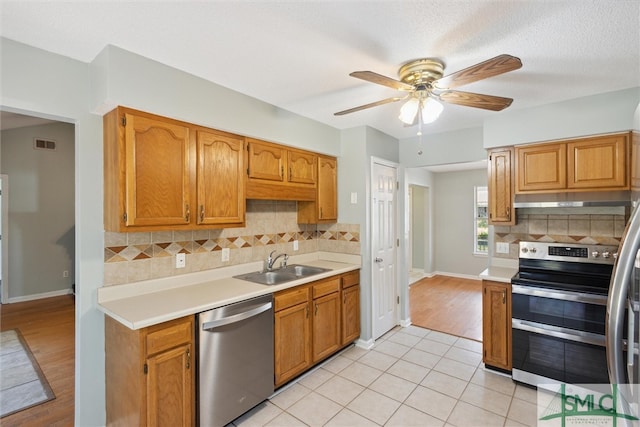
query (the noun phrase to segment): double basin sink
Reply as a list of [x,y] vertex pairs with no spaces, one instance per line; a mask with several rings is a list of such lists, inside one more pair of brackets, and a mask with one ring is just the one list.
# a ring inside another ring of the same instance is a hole
[[265,285],[276,285],[304,278],[325,272],[330,271],[330,269],[298,264],[294,264],[285,267],[268,271],[263,271],[253,272],[235,276],[232,276],[235,278]]

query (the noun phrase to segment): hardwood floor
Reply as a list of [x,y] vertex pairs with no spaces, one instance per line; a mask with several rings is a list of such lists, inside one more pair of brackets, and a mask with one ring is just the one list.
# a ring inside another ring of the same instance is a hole
[[482,282],[478,280],[465,279],[445,276],[435,276],[422,279],[410,286],[409,291],[411,321],[414,325],[471,339],[482,342]]
[[55,297],[19,303],[0,305],[0,330],[19,329],[37,361],[56,397],[52,400],[0,419],[0,425],[7,427],[73,426],[74,420],[75,320],[75,301],[72,295]]

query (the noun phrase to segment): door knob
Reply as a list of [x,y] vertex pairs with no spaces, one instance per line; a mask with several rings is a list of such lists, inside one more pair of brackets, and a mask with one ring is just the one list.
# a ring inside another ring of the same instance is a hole
[[384,259],[377,257],[373,260],[377,263],[380,263],[384,261],[382,260]]

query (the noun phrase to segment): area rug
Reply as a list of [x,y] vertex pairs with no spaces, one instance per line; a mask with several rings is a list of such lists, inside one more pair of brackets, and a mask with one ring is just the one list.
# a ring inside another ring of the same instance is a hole
[[31,351],[18,329],[0,332],[0,418],[56,398]]

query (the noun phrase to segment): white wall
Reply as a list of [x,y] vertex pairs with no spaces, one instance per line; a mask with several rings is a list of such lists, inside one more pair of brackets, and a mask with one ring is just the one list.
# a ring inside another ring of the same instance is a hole
[[[8,201],[8,235],[2,236],[8,240],[8,287],[9,302],[70,293],[74,278],[75,243],[74,180],[74,126],[66,122],[1,131],[0,150],[2,154],[1,173],[6,174],[10,190]],[[56,141],[56,150],[36,150],[33,145],[35,137]],[[69,274],[63,278],[64,270]]]
[[488,265],[488,258],[484,256],[477,256],[473,254],[474,242],[474,186],[487,186],[487,177],[486,168],[468,171],[448,172],[434,174],[434,219],[435,227],[434,232],[435,270],[440,273],[449,273],[456,275],[477,277]]

